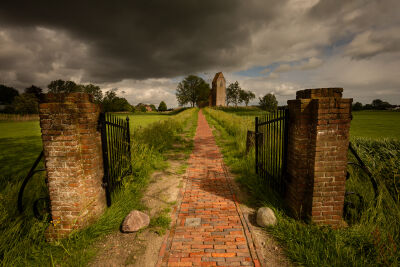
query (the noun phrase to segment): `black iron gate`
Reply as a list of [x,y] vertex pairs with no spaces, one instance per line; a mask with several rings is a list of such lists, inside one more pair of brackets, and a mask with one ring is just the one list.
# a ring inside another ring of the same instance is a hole
[[286,171],[287,157],[288,125],[288,118],[289,114],[288,109],[282,109],[261,117],[255,117],[255,131],[256,135],[255,142],[255,160],[256,172],[261,178],[265,180],[268,185],[280,194],[283,194],[285,190],[285,184],[283,178]]
[[130,134],[129,125],[129,119],[128,117],[124,120],[114,115],[107,113],[100,113],[100,120],[102,144],[104,173],[103,184],[106,190],[107,202],[108,206],[110,206],[112,193],[119,189],[121,187],[123,178],[131,174],[132,170],[131,159]]
[[[42,150],[39,155],[36,159],[33,165],[24,179],[20,188],[18,195],[17,202],[17,206],[20,213],[23,213],[24,209],[23,204],[23,197],[25,189],[25,188],[30,180],[35,174],[39,172],[46,171],[46,169],[36,169],[38,166],[44,155],[44,151]],[[33,213],[36,218],[40,220],[42,220],[46,213],[50,213],[50,200],[49,196],[45,196],[38,199],[33,202]],[[51,219],[51,215],[48,218],[50,222]],[[46,184],[47,182],[47,177],[46,179]]]

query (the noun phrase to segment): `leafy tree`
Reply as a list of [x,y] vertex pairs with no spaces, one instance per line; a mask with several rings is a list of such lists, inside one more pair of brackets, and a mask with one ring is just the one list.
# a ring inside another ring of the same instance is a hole
[[259,104],[262,109],[267,111],[271,112],[277,109],[277,105],[278,103],[276,99],[275,95],[274,95],[270,93],[265,95],[261,98],[260,96],[259,99]]
[[41,99],[43,95],[43,91],[42,88],[34,86],[33,84],[32,86],[31,86],[27,88],[25,88],[24,92],[27,94],[31,94],[35,95],[35,97],[39,100]]
[[76,83],[72,81],[54,80],[56,81],[52,81],[48,86],[49,92],[54,93],[63,93],[80,92],[82,91],[82,87],[81,86],[76,84]]
[[249,102],[253,99],[255,98],[255,94],[253,92],[249,91],[241,90],[239,94],[239,103],[240,103],[244,102],[247,108]]
[[373,103],[371,103],[374,108],[378,108],[382,105],[383,101],[380,99],[376,99],[371,102]]
[[357,102],[353,104],[352,109],[354,111],[358,111],[363,109],[363,107],[362,103],[358,102]]
[[118,97],[116,94],[117,89],[112,89],[106,92],[102,102],[103,110],[106,112],[127,111],[131,111],[132,110],[131,106],[125,98]]
[[152,110],[153,111],[157,111],[157,110],[154,104],[150,104],[150,106]]
[[197,76],[193,75],[189,75],[182,81],[178,84],[176,94],[177,99],[180,106],[190,103],[193,108],[198,102],[207,100],[210,91],[210,87],[208,83],[207,83],[201,78]]
[[38,107],[38,100],[35,95],[36,94],[25,93],[15,97],[13,103],[14,111],[19,114],[37,114],[39,110]]
[[103,99],[103,94],[99,86],[96,86],[92,84],[87,84],[89,85],[80,85],[82,91],[86,93],[92,94],[94,98],[94,102],[97,103],[101,103]]
[[364,107],[365,110],[369,110],[373,109],[373,106],[370,104],[366,104]]
[[158,108],[158,111],[166,111],[167,110],[167,106],[165,102],[163,101],[161,101]]
[[7,104],[11,104],[13,101],[15,97],[19,95],[19,92],[14,88],[10,87],[0,84],[0,103]]
[[376,109],[381,110],[391,108],[392,105],[387,102],[383,101],[380,99],[376,99],[374,100],[373,100],[371,104],[373,109]]
[[380,107],[380,109],[388,109],[392,108],[392,105],[389,103],[385,101],[384,101]]
[[82,92],[92,94],[94,98],[94,102],[98,104],[102,102],[103,98],[103,94],[99,86],[98,86],[91,84],[86,85],[78,84],[72,81],[55,80],[51,82],[48,86],[49,92],[54,93],[61,93]]
[[241,91],[243,91],[239,85],[240,84],[236,81],[235,83],[232,83],[228,86],[226,96],[226,100],[228,107],[230,103],[233,103],[235,106],[236,107],[240,100],[240,95]]

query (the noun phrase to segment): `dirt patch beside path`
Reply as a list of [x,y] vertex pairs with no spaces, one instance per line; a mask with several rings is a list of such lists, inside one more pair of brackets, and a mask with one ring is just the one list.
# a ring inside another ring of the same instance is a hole
[[[106,236],[102,241],[95,245],[99,247],[99,251],[95,259],[88,265],[93,266],[116,266],[151,267],[155,266],[158,258],[159,250],[164,239],[164,235],[157,234],[154,229],[148,228],[135,233],[126,234],[119,231]],[[169,160],[169,167],[164,171],[158,171],[153,173],[150,179],[150,183],[146,191],[142,200],[144,204],[148,209],[146,213],[152,218],[158,215],[167,209],[173,210],[173,206],[177,205],[179,191],[183,184],[183,170],[186,165],[186,160]]]

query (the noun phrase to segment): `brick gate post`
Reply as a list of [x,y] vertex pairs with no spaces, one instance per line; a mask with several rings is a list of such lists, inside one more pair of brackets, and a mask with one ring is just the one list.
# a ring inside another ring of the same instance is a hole
[[48,239],[59,239],[67,236],[75,229],[80,229],[88,225],[100,216],[106,207],[106,201],[105,192],[101,185],[103,174],[101,142],[100,133],[98,129],[99,107],[93,101],[93,96],[84,93],[54,94],[48,93],[39,107],[39,112],[45,161],[50,199],[50,206],[53,222],[46,233]]
[[290,115],[288,141],[287,186],[286,200],[288,205],[297,217],[308,218],[315,223],[336,226],[341,224],[344,203],[347,157],[351,116],[351,107],[352,99],[342,99],[342,88],[302,89],[296,93],[296,100],[288,100],[288,106]]

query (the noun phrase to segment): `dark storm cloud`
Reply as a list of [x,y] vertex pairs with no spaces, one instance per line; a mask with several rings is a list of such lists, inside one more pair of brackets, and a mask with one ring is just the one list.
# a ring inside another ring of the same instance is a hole
[[73,69],[66,67],[65,63],[73,59],[84,61],[86,57],[84,45],[80,42],[72,39],[62,33],[58,33],[47,29],[35,27],[18,27],[14,26],[5,28],[0,26],[0,83],[8,84],[21,89],[32,84],[45,87],[51,80],[60,78],[69,79],[81,71],[79,68]]
[[378,55],[384,53],[396,52],[400,51],[400,36],[398,32],[400,25],[400,18],[399,14],[400,6],[400,1],[396,0],[325,0],[319,2],[309,10],[308,17],[319,23],[328,23],[332,29],[331,38],[332,43],[339,42],[348,39],[351,41],[346,49],[346,55],[350,56],[354,59],[367,59]]
[[[97,82],[116,81],[126,78],[141,79],[157,77],[172,77],[219,67],[231,68],[239,65],[242,61],[242,49],[249,45],[251,34],[271,21],[285,2],[280,0],[268,1],[213,0],[193,1],[189,0],[175,1],[158,0],[160,1],[89,1],[31,1],[27,1],[23,4],[17,1],[3,1],[0,8],[0,27],[5,28],[20,29],[16,32],[32,32],[33,27],[40,27],[66,33],[70,38],[65,41],[79,40],[87,46],[85,53],[72,54],[63,60],[64,67],[71,69],[84,69],[82,80],[88,80]],[[42,64],[49,64],[59,55],[56,51],[42,51],[41,40],[34,41],[35,36],[13,36],[31,45],[33,53],[41,53]],[[58,48],[63,44],[58,44]]]

